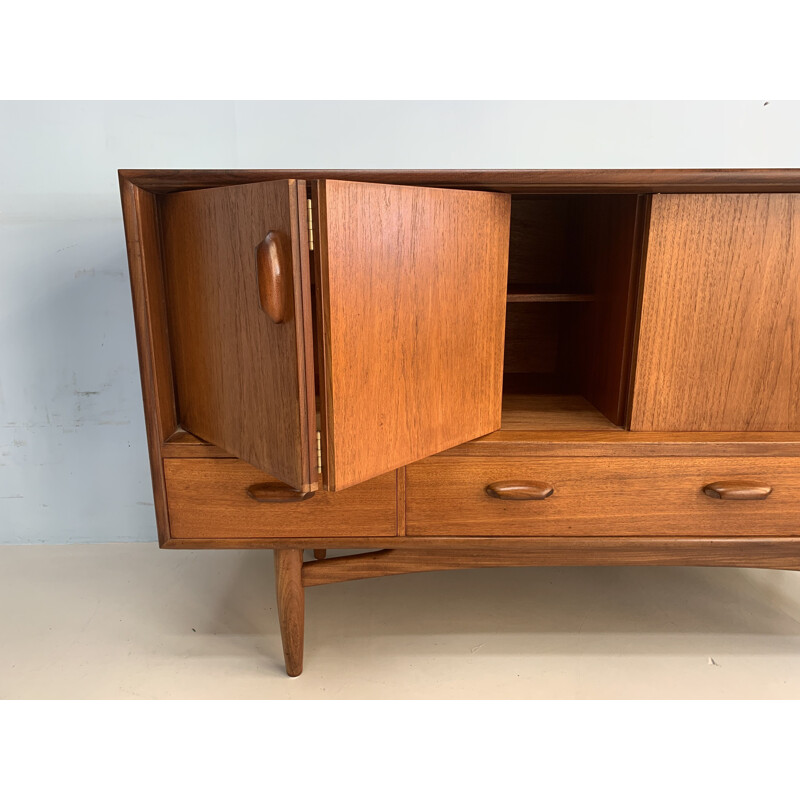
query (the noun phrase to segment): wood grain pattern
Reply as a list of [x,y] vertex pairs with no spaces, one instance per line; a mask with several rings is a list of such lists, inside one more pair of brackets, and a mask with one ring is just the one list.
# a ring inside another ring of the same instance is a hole
[[167,513],[164,478],[160,450],[161,443],[175,428],[177,423],[167,326],[167,311],[165,299],[156,197],[123,179],[120,186],[127,247],[138,355],[155,511],[159,541],[163,546],[169,539],[169,521]]
[[[580,397],[553,397],[558,407],[552,407],[550,395],[526,396],[505,395],[503,408],[504,420],[501,430],[442,452],[443,456],[477,455],[482,456],[537,456],[606,457],[616,455],[626,457],[698,456],[717,457],[733,456],[786,457],[800,457],[800,433],[788,432],[705,432],[701,434],[689,432],[630,432],[612,425]],[[161,447],[164,457],[178,458],[187,457],[231,457],[227,453],[185,432],[179,432]],[[548,419],[536,424],[540,429],[532,429],[529,419],[529,413],[548,415]],[[564,411],[577,416],[566,429],[560,416]],[[585,414],[590,417],[586,420],[577,420]]]
[[529,285],[559,287],[566,292],[574,292],[579,288],[573,279],[575,275],[571,267],[569,254],[574,238],[571,222],[574,198],[566,195],[516,195],[512,196],[510,227],[509,267],[509,287]]
[[503,368],[504,376],[520,374],[552,375],[558,370],[559,329],[563,310],[558,304],[510,304],[507,308]]
[[121,177],[149,191],[166,193],[176,191],[291,178],[307,180],[328,179],[437,186],[456,188],[461,187],[520,193],[582,193],[721,192],[788,192],[800,190],[800,169],[604,169],[510,170],[139,170],[125,169],[119,171]]
[[594,302],[573,311],[573,336],[569,346],[565,348],[575,380],[576,389],[614,424],[622,426],[627,422],[628,398],[635,310],[641,263],[641,245],[649,207],[647,199],[633,195],[582,198],[578,208],[576,238],[576,257],[586,285],[591,286]]
[[[302,585],[308,587],[376,577],[434,571],[479,568],[537,566],[548,564],[555,553],[542,547],[530,552],[487,551],[451,548],[446,551],[437,550],[385,549],[375,552],[336,557],[321,563],[308,562],[302,566]],[[671,550],[667,550],[658,543],[650,546],[660,551],[663,555],[699,566],[739,566],[730,555],[725,553],[714,553],[715,545],[709,542],[701,551],[695,542],[680,542]],[[585,551],[564,549],[556,558],[559,565],[581,565],[603,563],[596,549],[591,561],[586,559],[592,549],[590,544]],[[617,540],[616,553],[610,563],[617,565],[638,563],[637,554],[632,548]],[[766,550],[762,545],[754,554],[757,565],[764,566],[764,555],[768,565],[784,565],[787,558]],[[789,557],[789,564],[800,565],[800,559],[796,554]],[[610,548],[605,548],[606,557],[613,552]]]
[[[162,221],[175,379],[181,423],[185,429],[262,469],[295,488],[309,492],[317,487],[315,410],[313,396],[313,345],[310,334],[310,266],[308,262],[305,185],[292,180],[167,195],[162,201]],[[281,257],[290,280],[285,287],[286,321],[277,325],[261,308],[255,250],[269,233],[280,242]]]
[[503,398],[501,431],[546,431],[569,430],[573,431],[618,430],[616,426],[580,395],[567,395],[505,394]]
[[377,537],[395,536],[397,532],[396,498],[397,484],[395,473],[389,473],[344,491],[335,493],[320,491],[300,502],[282,503],[259,502],[247,495],[251,486],[275,481],[272,477],[244,462],[233,459],[165,459],[164,466],[172,538],[213,539],[260,537],[267,538],[368,535]]
[[318,188],[319,239],[314,238],[319,270],[317,288],[322,306],[322,340],[325,348],[322,387],[325,396],[323,422],[326,441],[326,486],[333,490],[342,489],[500,427],[503,341],[508,253],[510,197],[488,193],[327,181]]
[[301,576],[303,561],[303,549],[282,549],[274,551],[274,563],[277,606],[286,671],[291,678],[302,674],[303,664],[304,634],[304,613],[305,599]]
[[[671,566],[704,566],[800,569],[800,537],[649,536],[591,537],[529,537],[434,536],[430,537],[400,537],[391,540],[391,550],[451,552],[457,550],[523,556],[521,562],[531,566],[601,566],[606,565]],[[213,540],[207,539],[181,540],[170,539],[165,548],[170,549],[270,549],[281,547],[313,547],[309,540],[227,539]],[[388,540],[379,537],[358,537],[344,541],[340,538],[321,537],[313,540],[316,547],[385,548]]]
[[[800,462],[794,459],[731,458],[727,459],[681,458],[645,459],[610,458],[588,462],[582,459],[544,458],[495,459],[439,457],[408,466],[406,536],[475,534],[505,536],[602,536],[691,535],[750,536],[800,535]],[[718,480],[756,480],[774,487],[772,495],[764,503],[725,503],[708,498],[702,488]],[[485,486],[500,480],[543,482],[554,486],[554,495],[539,503],[506,502],[486,496]]]
[[631,426],[634,430],[701,431],[800,431],[800,196],[792,194],[712,195],[657,196],[653,197],[641,314]]
[[406,499],[405,495],[406,483],[405,467],[401,467],[397,471],[397,535],[401,537],[405,535],[405,525]]
[[602,430],[568,430],[557,430],[554,425],[552,430],[502,430],[443,452],[441,457],[462,456],[496,457],[557,456],[594,459],[619,456],[629,458],[696,457],[800,457],[800,436],[796,433],[747,433],[709,432],[701,434],[689,432],[632,432],[617,428]]

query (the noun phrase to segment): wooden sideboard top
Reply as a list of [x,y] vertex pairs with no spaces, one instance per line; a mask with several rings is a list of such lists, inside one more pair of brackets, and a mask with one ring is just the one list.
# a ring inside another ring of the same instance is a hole
[[464,186],[520,193],[586,193],[753,192],[783,192],[800,191],[800,169],[573,169],[551,170],[327,170],[287,169],[265,170],[241,169],[219,170],[121,169],[119,173],[120,181],[129,183],[151,192],[162,193],[276,179],[333,179],[450,187]]

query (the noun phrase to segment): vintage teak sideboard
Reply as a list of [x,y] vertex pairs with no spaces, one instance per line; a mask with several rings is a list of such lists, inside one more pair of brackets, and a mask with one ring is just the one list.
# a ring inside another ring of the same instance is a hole
[[[122,171],[120,175],[157,522],[162,548],[272,548],[275,556],[277,601],[287,672],[302,671],[305,587],[417,571],[510,565],[668,564],[800,568],[800,170],[396,171]],[[369,551],[326,559],[329,547]]]

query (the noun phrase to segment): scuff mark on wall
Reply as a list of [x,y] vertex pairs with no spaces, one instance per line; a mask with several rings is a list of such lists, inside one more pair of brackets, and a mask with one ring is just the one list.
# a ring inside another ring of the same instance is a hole
[[126,278],[127,274],[125,271],[113,269],[97,269],[92,267],[90,268],[85,268],[75,271],[74,276],[75,279],[84,278],[89,278],[98,276],[107,277],[118,279]]

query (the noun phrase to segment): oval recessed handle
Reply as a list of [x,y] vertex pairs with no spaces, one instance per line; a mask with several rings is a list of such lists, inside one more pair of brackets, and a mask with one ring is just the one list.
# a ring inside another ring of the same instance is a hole
[[756,481],[736,480],[729,480],[716,482],[706,485],[702,491],[708,496],[715,499],[732,500],[764,500],[772,493],[772,487]]
[[500,481],[489,484],[484,491],[491,497],[503,500],[542,500],[551,496],[554,492],[554,488],[548,483],[532,481]]
[[263,483],[251,485],[248,489],[247,495],[258,502],[281,503],[298,502],[309,499],[314,496],[315,492],[301,492],[296,490],[291,487],[281,483]]
[[288,265],[285,256],[285,252],[280,235],[274,231],[270,231],[256,249],[256,255],[260,302],[262,308],[274,323],[279,324],[285,322],[289,316],[288,283],[291,277],[287,271]]

